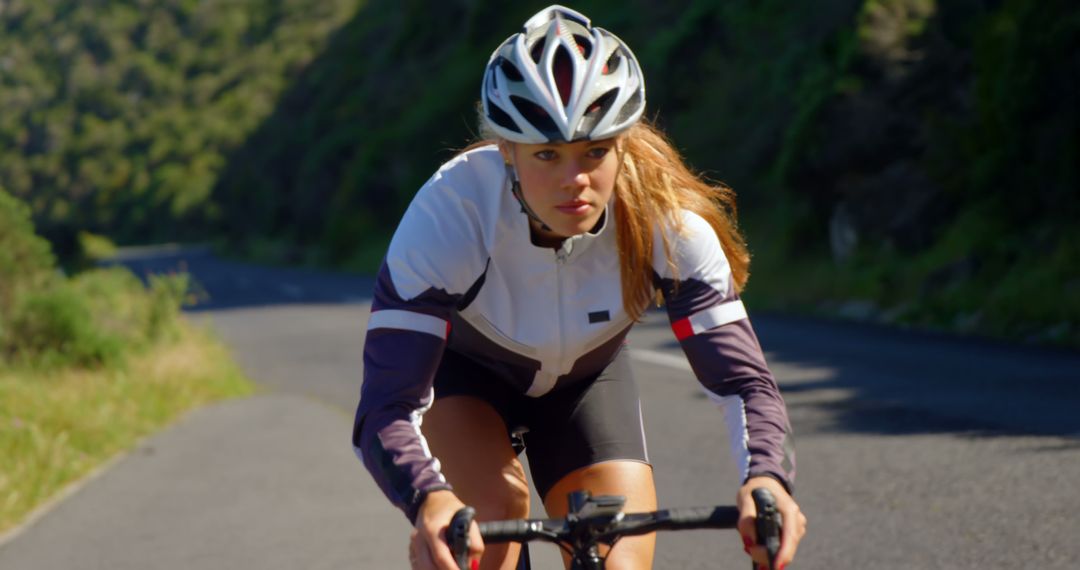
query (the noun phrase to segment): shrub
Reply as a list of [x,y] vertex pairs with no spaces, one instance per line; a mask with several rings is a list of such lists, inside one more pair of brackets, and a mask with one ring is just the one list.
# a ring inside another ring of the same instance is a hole
[[29,207],[0,188],[0,334],[2,334],[5,318],[10,316],[18,291],[40,289],[52,278],[55,271],[56,262],[48,242],[35,234]]
[[48,367],[69,366],[96,366],[115,362],[120,359],[123,346],[120,337],[101,329],[92,317],[93,312],[87,297],[81,294],[69,282],[62,282],[42,291],[28,291],[18,297],[5,338],[5,351],[12,360],[19,364]]
[[21,366],[50,368],[70,366],[94,367],[122,362],[126,354],[142,350],[157,339],[176,337],[180,309],[190,289],[190,279],[186,274],[150,277],[148,287],[124,267],[90,269],[65,280],[59,274],[49,244],[35,234],[28,208],[14,197],[0,191],[0,364],[9,361]]

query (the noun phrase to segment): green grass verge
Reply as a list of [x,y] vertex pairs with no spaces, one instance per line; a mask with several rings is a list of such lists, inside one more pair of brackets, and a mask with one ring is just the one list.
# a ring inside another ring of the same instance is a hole
[[112,457],[177,419],[181,414],[209,402],[253,393],[254,385],[246,379],[225,348],[209,332],[181,322],[177,335],[127,359],[125,364],[97,369],[0,370],[0,533],[15,526],[37,506]]

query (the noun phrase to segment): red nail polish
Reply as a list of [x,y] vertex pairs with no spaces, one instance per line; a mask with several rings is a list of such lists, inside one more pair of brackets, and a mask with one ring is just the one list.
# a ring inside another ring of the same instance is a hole
[[784,570],[786,564],[780,564],[777,570]]
[[744,536],[742,536],[743,544],[744,542],[744,547],[748,550],[753,546],[753,542],[751,538]]
[[470,567],[471,570],[478,570],[479,566],[479,560],[474,558],[471,562]]

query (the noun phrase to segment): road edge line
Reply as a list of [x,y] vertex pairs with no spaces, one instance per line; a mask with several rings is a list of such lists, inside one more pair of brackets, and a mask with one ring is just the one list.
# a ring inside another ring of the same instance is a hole
[[28,530],[66,501],[136,452],[145,447],[152,439],[186,421],[197,412],[205,408],[231,400],[251,398],[260,392],[257,391],[246,396],[227,398],[209,402],[185,411],[168,423],[136,440],[130,447],[121,450],[83,476],[69,483],[28,513],[24,519],[10,529],[0,533],[0,550],[4,549],[19,536]]
[[678,370],[692,372],[692,368],[684,356],[671,354],[652,350],[631,348],[630,355],[633,358],[646,363],[668,367]]
[[122,451],[96,467],[82,477],[77,479],[66,485],[51,497],[36,507],[20,522],[10,529],[0,533],[0,550],[4,549],[19,536],[29,529],[68,499],[95,480],[102,476],[114,466],[129,456],[134,450],[139,449],[147,438],[144,438],[130,449]]

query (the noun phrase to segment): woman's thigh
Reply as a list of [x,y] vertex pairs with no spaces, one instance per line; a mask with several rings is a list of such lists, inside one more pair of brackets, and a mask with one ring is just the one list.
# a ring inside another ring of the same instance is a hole
[[[608,495],[621,495],[626,497],[625,512],[639,512],[656,510],[657,502],[652,467],[647,463],[625,460],[614,460],[594,464],[575,470],[559,480],[543,499],[549,517],[565,517],[568,511],[567,494],[577,490],[588,490],[593,496]],[[651,569],[655,545],[655,534],[622,538],[609,554],[601,547],[601,555],[608,555],[606,567],[610,570]],[[564,554],[564,560],[569,567],[569,558]]]
[[[529,488],[523,468],[511,446],[507,429],[501,417],[490,404],[476,397],[456,395],[437,399],[429,411],[423,417],[422,431],[434,456],[439,460],[442,472],[454,489],[455,494],[465,503],[476,508],[478,520],[496,520],[527,517],[529,506]],[[520,548],[517,544],[487,546],[481,565],[482,569],[514,569]]]
[[530,430],[524,437],[534,484],[541,497],[545,497],[556,483],[572,472],[588,466],[621,460],[648,463],[640,398],[627,354],[624,350],[596,378],[559,390],[541,398],[528,408],[526,424]]

